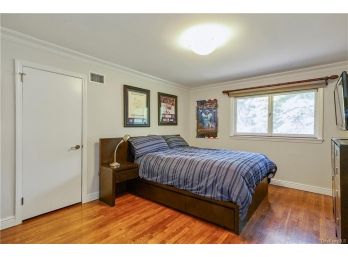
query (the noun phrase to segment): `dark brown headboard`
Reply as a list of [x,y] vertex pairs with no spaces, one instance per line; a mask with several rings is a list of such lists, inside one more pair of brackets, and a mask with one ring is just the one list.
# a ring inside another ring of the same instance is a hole
[[[99,166],[101,166],[113,162],[113,156],[114,150],[116,146],[122,139],[123,138],[103,138],[99,139]],[[133,155],[130,150],[129,143],[130,142],[125,142],[127,143],[122,143],[119,147],[117,153],[117,162],[122,163],[131,162],[135,161]],[[176,134],[174,135],[180,136],[180,134]]]
[[[101,138],[99,141],[99,162],[100,166],[113,162],[113,156],[114,150],[116,146],[122,139],[123,138]],[[128,144],[130,143],[126,142],[123,142],[119,147],[117,151],[117,162],[122,163],[120,164],[125,163],[133,161],[129,149]]]

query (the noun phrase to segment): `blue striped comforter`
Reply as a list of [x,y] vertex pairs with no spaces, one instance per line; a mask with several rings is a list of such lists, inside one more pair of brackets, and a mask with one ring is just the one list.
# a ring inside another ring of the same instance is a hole
[[139,176],[144,179],[155,182],[172,186],[189,191],[196,194],[217,200],[227,201],[231,201],[240,206],[240,218],[244,219],[252,200],[252,196],[257,185],[260,182],[266,177],[273,177],[277,168],[275,164],[264,155],[256,153],[224,150],[189,147],[179,147],[157,152],[149,153],[135,160],[139,165]]

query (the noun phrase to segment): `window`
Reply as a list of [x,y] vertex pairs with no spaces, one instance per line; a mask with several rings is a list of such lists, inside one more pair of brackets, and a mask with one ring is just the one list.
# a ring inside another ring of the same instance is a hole
[[313,89],[309,90],[288,92],[254,96],[245,96],[232,98],[234,111],[233,124],[233,135],[253,135],[279,137],[298,137],[321,138],[320,117],[320,113],[322,113],[322,103],[319,104],[319,100],[322,99],[322,89]]
[[236,105],[237,120],[236,125],[236,133],[255,133],[264,134],[268,132],[268,117],[269,113],[268,108],[268,96],[259,96],[257,97],[245,97],[237,98]]

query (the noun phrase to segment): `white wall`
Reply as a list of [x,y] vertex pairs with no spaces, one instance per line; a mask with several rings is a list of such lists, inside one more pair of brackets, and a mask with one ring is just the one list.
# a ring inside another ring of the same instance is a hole
[[[53,46],[43,47],[46,43],[23,39],[19,39],[15,36],[4,33],[1,39],[1,70],[2,74],[1,81],[1,130],[2,134],[1,151],[2,164],[1,169],[1,220],[14,215],[15,203],[15,110],[14,58],[16,58],[73,72],[88,75],[90,71],[105,75],[105,85],[99,85],[92,83],[88,83],[87,90],[87,115],[88,123],[87,128],[88,148],[87,152],[88,186],[88,193],[92,194],[98,191],[98,143],[100,137],[119,137],[127,133],[133,136],[144,135],[151,133],[166,134],[180,134],[187,138],[188,134],[187,117],[186,113],[188,109],[188,90],[184,88],[162,80],[131,72],[121,70],[111,65],[102,64],[74,54],[67,54],[68,51]],[[123,87],[124,83],[130,85],[151,90],[151,128],[123,128]],[[157,126],[157,92],[173,94],[178,96],[178,126]]]
[[[278,184],[321,193],[330,193],[331,183],[330,154],[330,138],[335,136],[348,137],[348,133],[337,129],[335,124],[333,94],[334,85],[336,81],[331,82],[328,87],[324,89],[324,123],[323,132],[324,143],[302,142],[278,141],[247,139],[238,139],[235,137],[230,137],[230,98],[222,93],[223,90],[233,89],[257,86],[268,84],[312,78],[321,77],[334,74],[339,74],[344,70],[348,70],[348,62],[344,62],[283,73],[274,74],[214,85],[210,85],[195,89],[190,91],[190,101],[189,105],[190,111],[190,142],[194,145],[201,147],[209,147],[251,151],[264,153],[277,164],[278,168],[274,181]],[[204,139],[196,138],[196,112],[195,114],[196,100],[214,98],[218,99],[218,139]]]

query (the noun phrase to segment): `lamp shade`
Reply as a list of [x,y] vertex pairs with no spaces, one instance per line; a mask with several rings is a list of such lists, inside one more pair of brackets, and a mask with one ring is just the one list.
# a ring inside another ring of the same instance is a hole
[[127,142],[130,137],[130,135],[129,134],[125,134],[123,137],[123,141],[126,142]]

